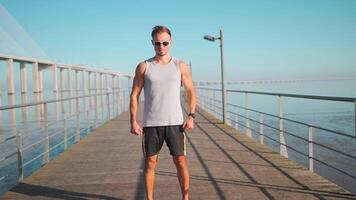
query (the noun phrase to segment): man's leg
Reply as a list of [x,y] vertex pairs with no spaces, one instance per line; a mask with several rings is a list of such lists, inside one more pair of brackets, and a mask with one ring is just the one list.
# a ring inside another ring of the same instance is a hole
[[155,168],[157,163],[157,155],[153,155],[153,156],[146,157],[145,164],[144,175],[144,179],[146,195],[146,199],[149,200],[153,200],[154,179]]
[[175,165],[177,169],[177,174],[181,189],[182,195],[182,199],[184,200],[188,200],[189,186],[189,173],[187,165],[185,156],[173,156],[173,160]]

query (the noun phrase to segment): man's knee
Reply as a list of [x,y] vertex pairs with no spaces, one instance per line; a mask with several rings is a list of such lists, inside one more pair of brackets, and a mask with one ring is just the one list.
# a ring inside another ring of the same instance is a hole
[[174,162],[177,167],[185,167],[186,165],[186,161],[185,156],[174,156],[173,159]]
[[146,170],[154,170],[157,164],[157,156],[150,156],[146,158],[146,162],[145,167]]

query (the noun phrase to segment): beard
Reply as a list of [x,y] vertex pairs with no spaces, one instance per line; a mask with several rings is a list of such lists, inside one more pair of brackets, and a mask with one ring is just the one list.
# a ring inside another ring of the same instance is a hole
[[162,57],[166,55],[168,53],[166,52],[159,52],[158,50],[157,55]]

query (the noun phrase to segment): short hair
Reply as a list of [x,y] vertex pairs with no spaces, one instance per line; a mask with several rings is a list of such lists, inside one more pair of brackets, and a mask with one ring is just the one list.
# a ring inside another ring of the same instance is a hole
[[152,31],[151,33],[152,39],[156,34],[165,32],[169,34],[170,38],[171,36],[171,34],[170,30],[165,26],[158,25],[154,26]]

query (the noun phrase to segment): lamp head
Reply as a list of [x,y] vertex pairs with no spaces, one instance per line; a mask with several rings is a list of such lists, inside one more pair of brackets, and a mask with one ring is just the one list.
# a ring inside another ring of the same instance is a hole
[[209,35],[205,35],[204,38],[205,39],[209,41],[214,42],[217,38],[214,37]]

